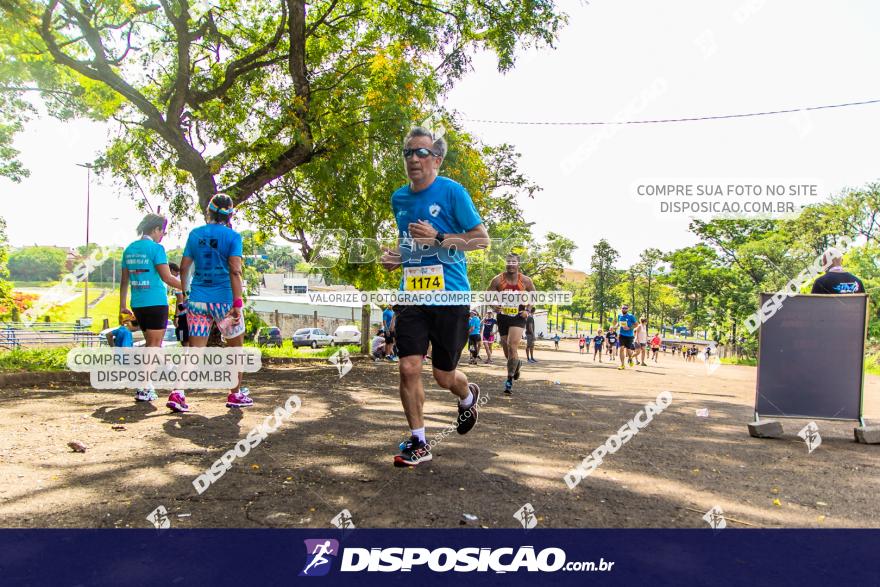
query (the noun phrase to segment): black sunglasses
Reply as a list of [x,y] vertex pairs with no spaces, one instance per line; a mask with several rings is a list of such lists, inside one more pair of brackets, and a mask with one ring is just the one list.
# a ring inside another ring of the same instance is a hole
[[405,159],[410,158],[414,153],[419,159],[424,159],[431,155],[436,156],[440,156],[432,150],[425,148],[419,148],[415,149],[405,148],[403,150],[403,155]]

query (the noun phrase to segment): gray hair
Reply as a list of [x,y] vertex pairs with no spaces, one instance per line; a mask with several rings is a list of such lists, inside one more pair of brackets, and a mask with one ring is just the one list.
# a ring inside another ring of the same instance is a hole
[[136,230],[139,235],[147,235],[149,234],[158,228],[163,228],[167,225],[167,221],[166,217],[158,214],[148,213],[138,225]]
[[410,140],[415,137],[427,137],[433,141],[433,151],[438,154],[441,158],[445,158],[447,151],[447,144],[445,140],[442,136],[437,136],[430,130],[421,126],[413,126],[404,139],[404,148]]

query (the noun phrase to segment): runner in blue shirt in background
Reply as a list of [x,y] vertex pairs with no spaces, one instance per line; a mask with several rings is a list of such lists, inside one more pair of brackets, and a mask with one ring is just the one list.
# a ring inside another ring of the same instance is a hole
[[602,329],[599,329],[595,337],[593,337],[594,351],[593,361],[595,362],[597,354],[600,362],[602,362],[602,354],[603,346],[605,339]]
[[390,306],[387,306],[383,311],[383,334],[385,341],[385,359],[393,362],[396,358],[393,351],[394,334],[393,330],[394,312]]
[[629,365],[633,366],[632,357],[635,351],[635,334],[634,327],[637,322],[636,317],[629,313],[629,306],[625,304],[621,306],[621,313],[618,317],[617,321],[620,329],[619,332],[620,350],[619,354],[620,362],[619,370],[625,369],[624,360],[625,354],[627,356]]
[[474,365],[479,363],[479,352],[481,337],[481,322],[476,309],[472,309],[468,327],[468,344],[471,355],[470,364]]

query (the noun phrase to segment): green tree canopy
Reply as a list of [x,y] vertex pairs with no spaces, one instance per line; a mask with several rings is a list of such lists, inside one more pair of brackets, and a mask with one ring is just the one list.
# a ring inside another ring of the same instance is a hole
[[718,256],[713,249],[705,245],[698,245],[680,249],[668,254],[666,258],[671,267],[668,280],[674,286],[681,297],[686,309],[686,318],[689,329],[693,331],[699,327],[705,327],[708,323],[710,307],[709,301],[711,296],[723,283],[719,279],[718,270],[720,265]]
[[6,224],[4,219],[0,216],[0,306],[11,307],[12,303],[12,284],[8,281],[9,273],[7,265],[8,261],[8,255],[6,231]]
[[568,308],[571,313],[579,319],[583,319],[586,313],[591,311],[592,305],[592,294],[591,285],[588,280],[581,283],[562,283],[562,289],[573,293],[572,299],[572,303]]
[[593,293],[593,309],[599,316],[600,323],[604,328],[606,312],[619,303],[619,296],[614,291],[615,287],[620,281],[620,275],[615,266],[620,254],[605,239],[601,239],[594,247],[594,251],[591,260],[591,282]]
[[13,281],[49,281],[59,279],[64,270],[67,257],[66,251],[60,248],[44,246],[33,246],[15,250],[9,256],[8,264],[10,276]]

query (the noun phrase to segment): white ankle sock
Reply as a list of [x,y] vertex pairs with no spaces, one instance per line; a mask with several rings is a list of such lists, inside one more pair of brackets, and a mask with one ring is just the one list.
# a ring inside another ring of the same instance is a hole
[[472,391],[469,390],[468,395],[465,399],[459,401],[459,405],[463,408],[470,408],[473,404],[475,399]]
[[425,428],[421,426],[421,428],[411,430],[411,435],[416,437],[422,442],[426,442],[425,432]]

